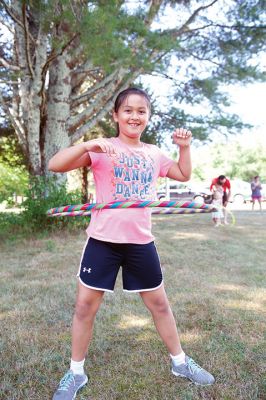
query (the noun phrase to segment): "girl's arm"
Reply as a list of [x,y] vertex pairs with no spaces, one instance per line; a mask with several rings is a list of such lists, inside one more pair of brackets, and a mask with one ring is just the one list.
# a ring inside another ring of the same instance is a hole
[[178,162],[172,165],[168,170],[167,177],[176,180],[183,182],[189,180],[191,176],[192,168],[190,145],[192,136],[191,132],[185,129],[181,128],[176,130],[173,135],[173,143],[179,145],[179,158]]
[[78,168],[91,165],[91,161],[84,142],[61,150],[52,157],[49,162],[48,167],[49,170],[55,172],[66,172]]
[[72,146],[61,150],[53,156],[50,160],[48,165],[48,169],[54,172],[67,172],[74,169],[91,165],[91,159],[88,152],[115,154],[115,148],[109,140],[100,138],[99,139],[95,139]]

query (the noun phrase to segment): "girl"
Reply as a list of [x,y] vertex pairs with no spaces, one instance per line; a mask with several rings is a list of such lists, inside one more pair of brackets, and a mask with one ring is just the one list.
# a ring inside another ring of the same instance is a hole
[[254,209],[256,199],[257,200],[259,204],[259,208],[261,212],[262,210],[262,205],[261,200],[262,196],[261,193],[262,187],[260,182],[260,178],[259,176],[255,176],[252,181],[251,184],[251,188],[252,194],[251,198],[252,206],[252,212]]
[[223,196],[224,192],[223,191],[222,184],[218,182],[213,187],[213,197],[212,204],[217,206],[217,211],[212,212],[212,218],[215,227],[220,226],[222,223],[224,226],[224,216],[222,208],[223,208]]
[[[84,372],[85,355],[92,336],[94,320],[103,298],[105,291],[113,292],[117,273],[122,265],[123,290],[139,293],[145,305],[151,313],[158,333],[168,349],[172,362],[172,373],[177,376],[186,377],[196,384],[207,385],[214,383],[214,377],[198,365],[183,352],[178,335],[175,321],[165,292],[160,264],[151,230],[151,210],[147,208],[139,209],[100,210],[93,211],[90,224],[87,230],[88,237],[80,263],[78,289],[72,329],[72,356],[69,370],[61,380],[52,400],[67,400],[74,399],[78,390],[87,383],[88,379]],[[192,169],[190,152],[191,132],[185,129],[177,129],[173,134],[173,143],[179,146],[179,161],[175,162],[164,155],[157,146],[141,142],[141,135],[148,123],[151,107],[148,95],[142,89],[130,88],[120,92],[115,102],[113,117],[117,125],[118,137],[107,139],[99,138],[61,150],[49,161],[49,169],[55,172],[65,172],[88,165],[93,171],[96,188],[97,202],[109,202],[117,200],[150,200],[156,198],[156,179],[160,176],[182,181],[189,181]]]

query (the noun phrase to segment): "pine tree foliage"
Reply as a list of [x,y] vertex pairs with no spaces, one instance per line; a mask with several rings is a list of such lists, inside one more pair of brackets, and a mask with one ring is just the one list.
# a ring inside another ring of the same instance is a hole
[[[166,112],[161,107],[153,97],[154,118],[146,135],[149,141],[162,141],[164,133],[180,125],[190,126],[198,140],[205,140],[212,129],[219,128],[240,129],[242,123],[234,116],[228,116],[224,110],[229,100],[221,89],[224,85],[240,82],[244,84],[265,79],[258,61],[265,48],[264,0],[202,0],[181,0],[177,1],[163,0],[136,1],[122,0],[95,1],[77,0],[0,0],[0,14],[2,27],[0,41],[0,91],[1,111],[13,126],[32,175],[46,175],[48,160],[58,150],[75,142],[100,124],[111,135],[115,133],[110,124],[110,114],[115,97],[120,91],[136,82],[140,77],[153,76],[168,80],[173,85],[168,97],[170,106]],[[184,104],[195,106],[201,105],[211,110],[208,114],[194,117],[185,111]]]

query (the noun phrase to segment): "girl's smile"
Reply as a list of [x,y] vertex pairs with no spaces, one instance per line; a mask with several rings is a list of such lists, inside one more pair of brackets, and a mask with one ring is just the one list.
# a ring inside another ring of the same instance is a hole
[[114,121],[118,123],[119,129],[119,138],[126,143],[131,144],[138,144],[142,133],[146,127],[148,123],[150,114],[150,110],[146,100],[143,96],[136,94],[130,94],[118,109],[117,113],[114,112],[113,115]]

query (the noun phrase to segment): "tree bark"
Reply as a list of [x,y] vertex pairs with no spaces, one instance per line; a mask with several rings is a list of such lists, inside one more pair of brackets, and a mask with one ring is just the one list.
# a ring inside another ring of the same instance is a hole
[[69,99],[71,92],[71,71],[69,67],[69,57],[67,53],[63,53],[54,60],[50,66],[49,71],[49,78],[47,102],[47,108],[45,132],[45,146],[44,144],[45,162],[44,169],[46,174],[48,174],[48,163],[50,158],[61,149],[70,145],[71,141],[66,128],[66,124],[70,114],[70,108]]

